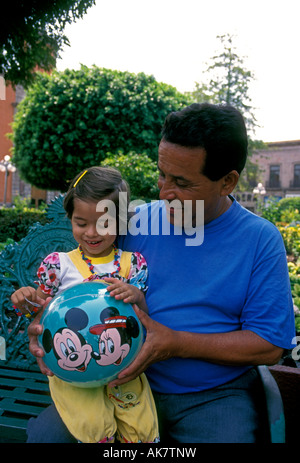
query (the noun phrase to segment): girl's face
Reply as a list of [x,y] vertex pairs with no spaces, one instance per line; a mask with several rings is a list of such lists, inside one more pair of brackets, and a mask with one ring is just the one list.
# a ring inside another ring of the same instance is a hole
[[75,239],[82,247],[84,254],[90,257],[104,257],[110,254],[112,250],[113,244],[116,238],[116,235],[102,234],[98,234],[96,225],[98,220],[105,212],[97,212],[96,210],[97,202],[86,202],[76,198],[74,201],[74,208],[72,218],[71,220],[73,235]]

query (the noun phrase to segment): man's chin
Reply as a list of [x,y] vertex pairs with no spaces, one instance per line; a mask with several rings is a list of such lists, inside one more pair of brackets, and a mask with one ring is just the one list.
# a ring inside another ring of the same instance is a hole
[[182,210],[166,209],[166,214],[168,222],[174,226],[181,227],[183,227],[184,221],[183,211]]

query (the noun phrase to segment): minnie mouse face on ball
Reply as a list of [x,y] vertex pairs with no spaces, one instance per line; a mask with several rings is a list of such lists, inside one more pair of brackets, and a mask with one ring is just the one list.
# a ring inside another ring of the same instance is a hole
[[128,317],[120,315],[118,310],[114,307],[108,307],[101,312],[100,317],[101,324],[95,325],[88,330],[93,334],[99,335],[99,355],[94,351],[92,355],[98,365],[105,366],[113,364],[117,366],[121,364],[125,357],[129,354],[132,343],[132,338],[138,337],[139,333],[139,327],[135,318],[131,316]]
[[67,326],[59,328],[54,335],[53,338],[49,329],[45,329],[42,339],[42,344],[47,354],[53,349],[59,367],[65,370],[72,371],[85,372],[88,365],[92,357],[92,346],[87,343],[85,339],[79,331],[85,328],[88,324],[88,317],[85,311],[79,308],[70,308],[65,315],[65,322]]

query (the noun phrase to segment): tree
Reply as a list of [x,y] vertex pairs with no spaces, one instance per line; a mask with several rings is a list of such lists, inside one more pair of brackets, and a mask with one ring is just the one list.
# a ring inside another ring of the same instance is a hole
[[126,154],[118,153],[107,157],[101,164],[104,166],[111,166],[117,168],[121,173],[123,178],[127,181],[130,186],[131,198],[132,200],[139,199],[145,201],[153,200],[159,198],[158,177],[157,163],[152,160],[145,154],[139,154],[132,152]]
[[157,160],[157,150],[162,125],[167,114],[188,104],[191,100],[171,86],[163,83],[158,83],[153,76],[148,76],[143,73],[136,74],[100,68],[82,66],[79,71],[69,70],[62,72],[54,72],[50,75],[38,73],[36,80],[19,106],[13,125],[13,161],[17,167],[22,178],[31,184],[39,188],[65,191],[73,177],[84,168],[101,163],[110,152],[114,154],[121,151],[125,154],[130,152],[145,153],[153,160]]
[[245,68],[244,61],[236,52],[236,48],[234,45],[234,35],[226,34],[221,36],[217,36],[221,43],[222,48],[219,54],[212,57],[204,74],[208,76],[208,82],[196,83],[196,89],[190,94],[192,98],[198,102],[207,102],[215,104],[230,104],[240,111],[244,118],[249,136],[248,139],[248,159],[244,170],[239,181],[239,191],[252,190],[253,186],[257,184],[258,170],[258,166],[251,161],[251,155],[254,149],[263,148],[263,142],[252,139],[255,135],[255,129],[258,125],[254,113],[254,109],[251,104],[251,99],[249,95],[249,89],[250,83],[254,78],[253,72]]
[[221,41],[222,49],[220,53],[212,57],[204,74],[209,76],[209,82],[196,83],[196,88],[191,94],[194,99],[199,102],[205,101],[216,104],[220,103],[229,104],[233,106],[243,114],[248,130],[253,132],[257,124],[251,104],[251,99],[249,95],[249,84],[254,78],[253,73],[244,67],[244,59],[240,57],[236,52],[236,48],[233,43],[234,41],[234,36],[228,34],[216,37]]
[[33,80],[37,65],[40,70],[49,71],[55,67],[56,60],[63,45],[70,44],[63,32],[67,23],[71,23],[85,14],[88,8],[94,4],[96,0],[9,0],[5,5],[0,16],[0,72],[6,80],[14,84],[21,84],[26,88]]

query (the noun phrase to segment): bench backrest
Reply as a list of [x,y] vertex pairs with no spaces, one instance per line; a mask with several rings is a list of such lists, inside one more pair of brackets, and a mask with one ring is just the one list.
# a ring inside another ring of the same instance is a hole
[[28,346],[27,327],[29,322],[23,318],[18,317],[13,311],[10,298],[12,293],[18,288],[24,286],[32,286],[37,287],[35,283],[37,270],[43,258],[53,251],[67,252],[75,248],[77,244],[73,237],[70,220],[66,216],[63,206],[63,196],[59,195],[48,207],[47,212],[47,217],[52,221],[44,225],[37,223],[31,228],[27,236],[18,243],[8,245],[0,254],[0,362],[15,368],[23,368],[36,369],[36,359],[29,353]]
[[300,415],[300,403],[299,399],[300,383],[300,368],[289,367],[281,365],[276,365],[269,368],[278,385],[282,398],[284,409],[286,428],[286,444],[294,444],[297,442],[299,431],[298,419]]

